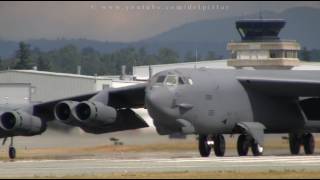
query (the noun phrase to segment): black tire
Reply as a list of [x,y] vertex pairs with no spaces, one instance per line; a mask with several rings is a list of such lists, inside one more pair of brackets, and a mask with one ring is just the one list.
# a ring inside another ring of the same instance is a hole
[[209,157],[211,152],[212,147],[209,145],[208,144],[209,137],[206,135],[200,135],[199,138],[199,151],[201,156],[204,157]]
[[247,156],[248,154],[249,149],[250,145],[250,143],[249,138],[245,135],[240,135],[238,139],[237,146],[237,148],[239,156]]
[[300,153],[301,141],[301,140],[297,134],[291,134],[290,133],[289,138],[290,151],[292,155],[298,155]]
[[225,154],[226,147],[225,144],[225,139],[223,135],[218,135],[214,137],[214,151],[216,156],[219,157],[223,157]]
[[251,146],[252,152],[253,155],[256,156],[262,156],[263,154],[263,147],[261,147],[257,142],[256,144],[255,140],[252,140]]
[[310,155],[314,154],[315,148],[315,143],[314,136],[310,133],[306,134],[303,137],[303,142],[305,154]]
[[9,157],[12,161],[13,160],[16,158],[16,151],[14,147],[9,147]]

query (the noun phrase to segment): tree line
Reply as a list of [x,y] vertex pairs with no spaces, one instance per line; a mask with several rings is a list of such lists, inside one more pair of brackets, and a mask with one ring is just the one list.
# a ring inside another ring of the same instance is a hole
[[[145,48],[134,48],[130,47],[121,49],[111,53],[101,53],[90,47],[80,49],[73,45],[69,45],[52,51],[44,52],[36,48],[31,48],[30,45],[24,42],[20,42],[18,49],[13,57],[5,59],[0,58],[0,70],[9,69],[31,69],[36,65],[38,70],[47,71],[69,73],[76,73],[79,64],[82,68],[82,74],[87,75],[116,75],[120,74],[122,65],[127,65],[127,74],[132,74],[132,66],[146,65],[163,64],[185,62],[191,62],[205,60],[213,60],[222,59],[222,57],[217,56],[214,51],[210,51],[204,56],[201,54],[197,54],[195,52],[189,51],[182,57],[175,51],[169,48],[160,48],[157,53],[150,53],[146,52]],[[306,61],[312,61],[316,60],[320,61],[320,50],[309,50],[304,47],[299,53],[299,59]]]
[[58,49],[46,52],[41,51],[37,48],[33,48],[28,44],[20,41],[18,49],[13,57],[5,59],[0,59],[0,70],[9,69],[31,69],[36,66],[38,70],[47,71],[69,73],[76,73],[79,64],[82,68],[82,74],[89,75],[115,75],[120,74],[122,65],[126,65],[128,74],[132,74],[132,66],[146,65],[163,64],[185,62],[195,61],[196,59],[200,61],[207,59],[214,60],[220,58],[212,51],[208,52],[204,57],[200,54],[196,56],[194,52],[190,51],[181,57],[175,50],[168,48],[160,48],[157,53],[150,53],[146,52],[145,48],[135,48],[129,47],[117,50],[111,53],[101,53],[90,47],[80,49],[73,45],[68,45]]

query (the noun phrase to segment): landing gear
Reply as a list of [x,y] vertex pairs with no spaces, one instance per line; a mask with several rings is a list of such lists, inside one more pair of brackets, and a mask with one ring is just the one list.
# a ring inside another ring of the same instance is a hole
[[214,138],[214,151],[216,156],[219,157],[223,157],[225,153],[226,146],[225,145],[225,139],[223,135],[216,135]]
[[301,141],[301,139],[298,134],[289,134],[289,141],[290,151],[292,155],[298,155],[300,151]]
[[215,154],[217,157],[221,157],[224,156],[226,147],[225,144],[225,139],[223,135],[222,135],[219,134],[214,136],[202,135],[199,136],[199,151],[201,156],[204,157],[209,157],[211,153],[212,147],[213,147]]
[[247,135],[243,135],[243,134],[239,136],[237,143],[237,149],[239,156],[247,156],[249,150],[250,144],[250,140],[248,136]]
[[263,154],[263,150],[264,150],[262,146],[260,146],[257,142],[256,144],[255,140],[252,140],[251,149],[252,147],[252,154],[255,156],[262,156]]
[[204,157],[208,157],[210,156],[212,145],[211,147],[212,143],[211,145],[212,139],[211,141],[208,135],[200,135],[199,138],[199,151],[201,156]]
[[315,143],[314,136],[310,133],[308,133],[304,135],[303,138],[303,142],[305,154],[308,155],[314,154],[315,147]]
[[9,151],[9,157],[12,161],[13,160],[16,158],[16,151],[14,146],[13,145],[13,137],[11,137],[10,145],[9,149],[8,153]]
[[[9,148],[8,153],[10,159],[13,160],[16,158],[16,150],[14,146],[13,145],[13,137],[10,137],[10,144]],[[5,145],[6,141],[7,141],[8,137],[5,137],[3,141],[2,145]]]
[[16,151],[14,147],[9,147],[9,158],[12,160],[16,158]]
[[249,151],[250,146],[251,147],[252,153],[255,156],[259,156],[263,155],[263,147],[261,146],[257,143],[255,141],[253,138],[247,135],[242,134],[242,135],[239,136],[237,144],[237,148],[239,156],[247,156]]
[[292,155],[297,155],[300,153],[300,149],[302,145],[304,146],[304,150],[306,155],[310,155],[314,154],[315,147],[315,143],[314,136],[310,133],[306,133],[302,135],[296,134],[289,134],[289,137],[290,151]]

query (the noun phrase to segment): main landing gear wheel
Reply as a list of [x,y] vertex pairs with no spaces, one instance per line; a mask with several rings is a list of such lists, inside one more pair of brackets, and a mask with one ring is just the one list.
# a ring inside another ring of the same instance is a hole
[[305,154],[309,155],[314,154],[315,147],[315,143],[314,136],[310,133],[308,133],[304,135],[303,138],[303,142]]
[[249,149],[250,145],[250,139],[247,135],[243,135],[243,134],[239,136],[237,144],[237,148],[239,156],[247,156],[248,154]]
[[223,135],[216,135],[214,138],[214,151],[216,156],[219,157],[223,157],[225,153],[226,146],[225,145],[225,139]]
[[204,157],[209,157],[211,152],[212,146],[210,145],[210,141],[211,141],[209,137],[210,136],[204,135],[200,135],[199,138],[199,151],[201,156]]
[[301,135],[297,134],[289,134],[289,138],[290,150],[292,155],[298,155],[300,152],[301,145],[305,146],[304,147],[305,154],[308,155],[314,154],[315,148],[315,143],[314,136],[310,133],[306,133]]
[[292,155],[298,155],[300,151],[301,141],[301,139],[298,134],[289,134],[289,139],[290,151]]
[[264,150],[262,146],[260,146],[257,142],[256,144],[255,140],[252,140],[252,142],[251,146],[252,152],[254,156],[262,156],[263,154],[263,150]]

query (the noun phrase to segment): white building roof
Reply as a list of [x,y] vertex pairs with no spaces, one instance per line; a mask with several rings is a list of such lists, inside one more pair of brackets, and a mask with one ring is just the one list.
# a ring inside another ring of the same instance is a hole
[[0,71],[0,73],[13,72],[23,73],[34,74],[40,75],[57,76],[67,77],[80,78],[89,79],[98,80],[117,79],[115,78],[120,76],[93,76],[83,75],[67,73],[47,72],[49,71],[30,70],[3,70],[5,71]]
[[[225,59],[221,60],[216,60],[204,61],[194,62],[178,63],[170,64],[150,65],[151,66],[153,75],[161,71],[179,68],[192,68],[196,67],[199,68],[203,67],[217,69],[234,69],[233,67],[227,66],[227,63],[228,59]],[[143,80],[147,80],[149,77],[149,66],[134,66],[133,69],[133,76],[137,79]],[[301,61],[301,62],[300,66],[294,67],[293,70],[320,70],[320,62],[309,62]]]

